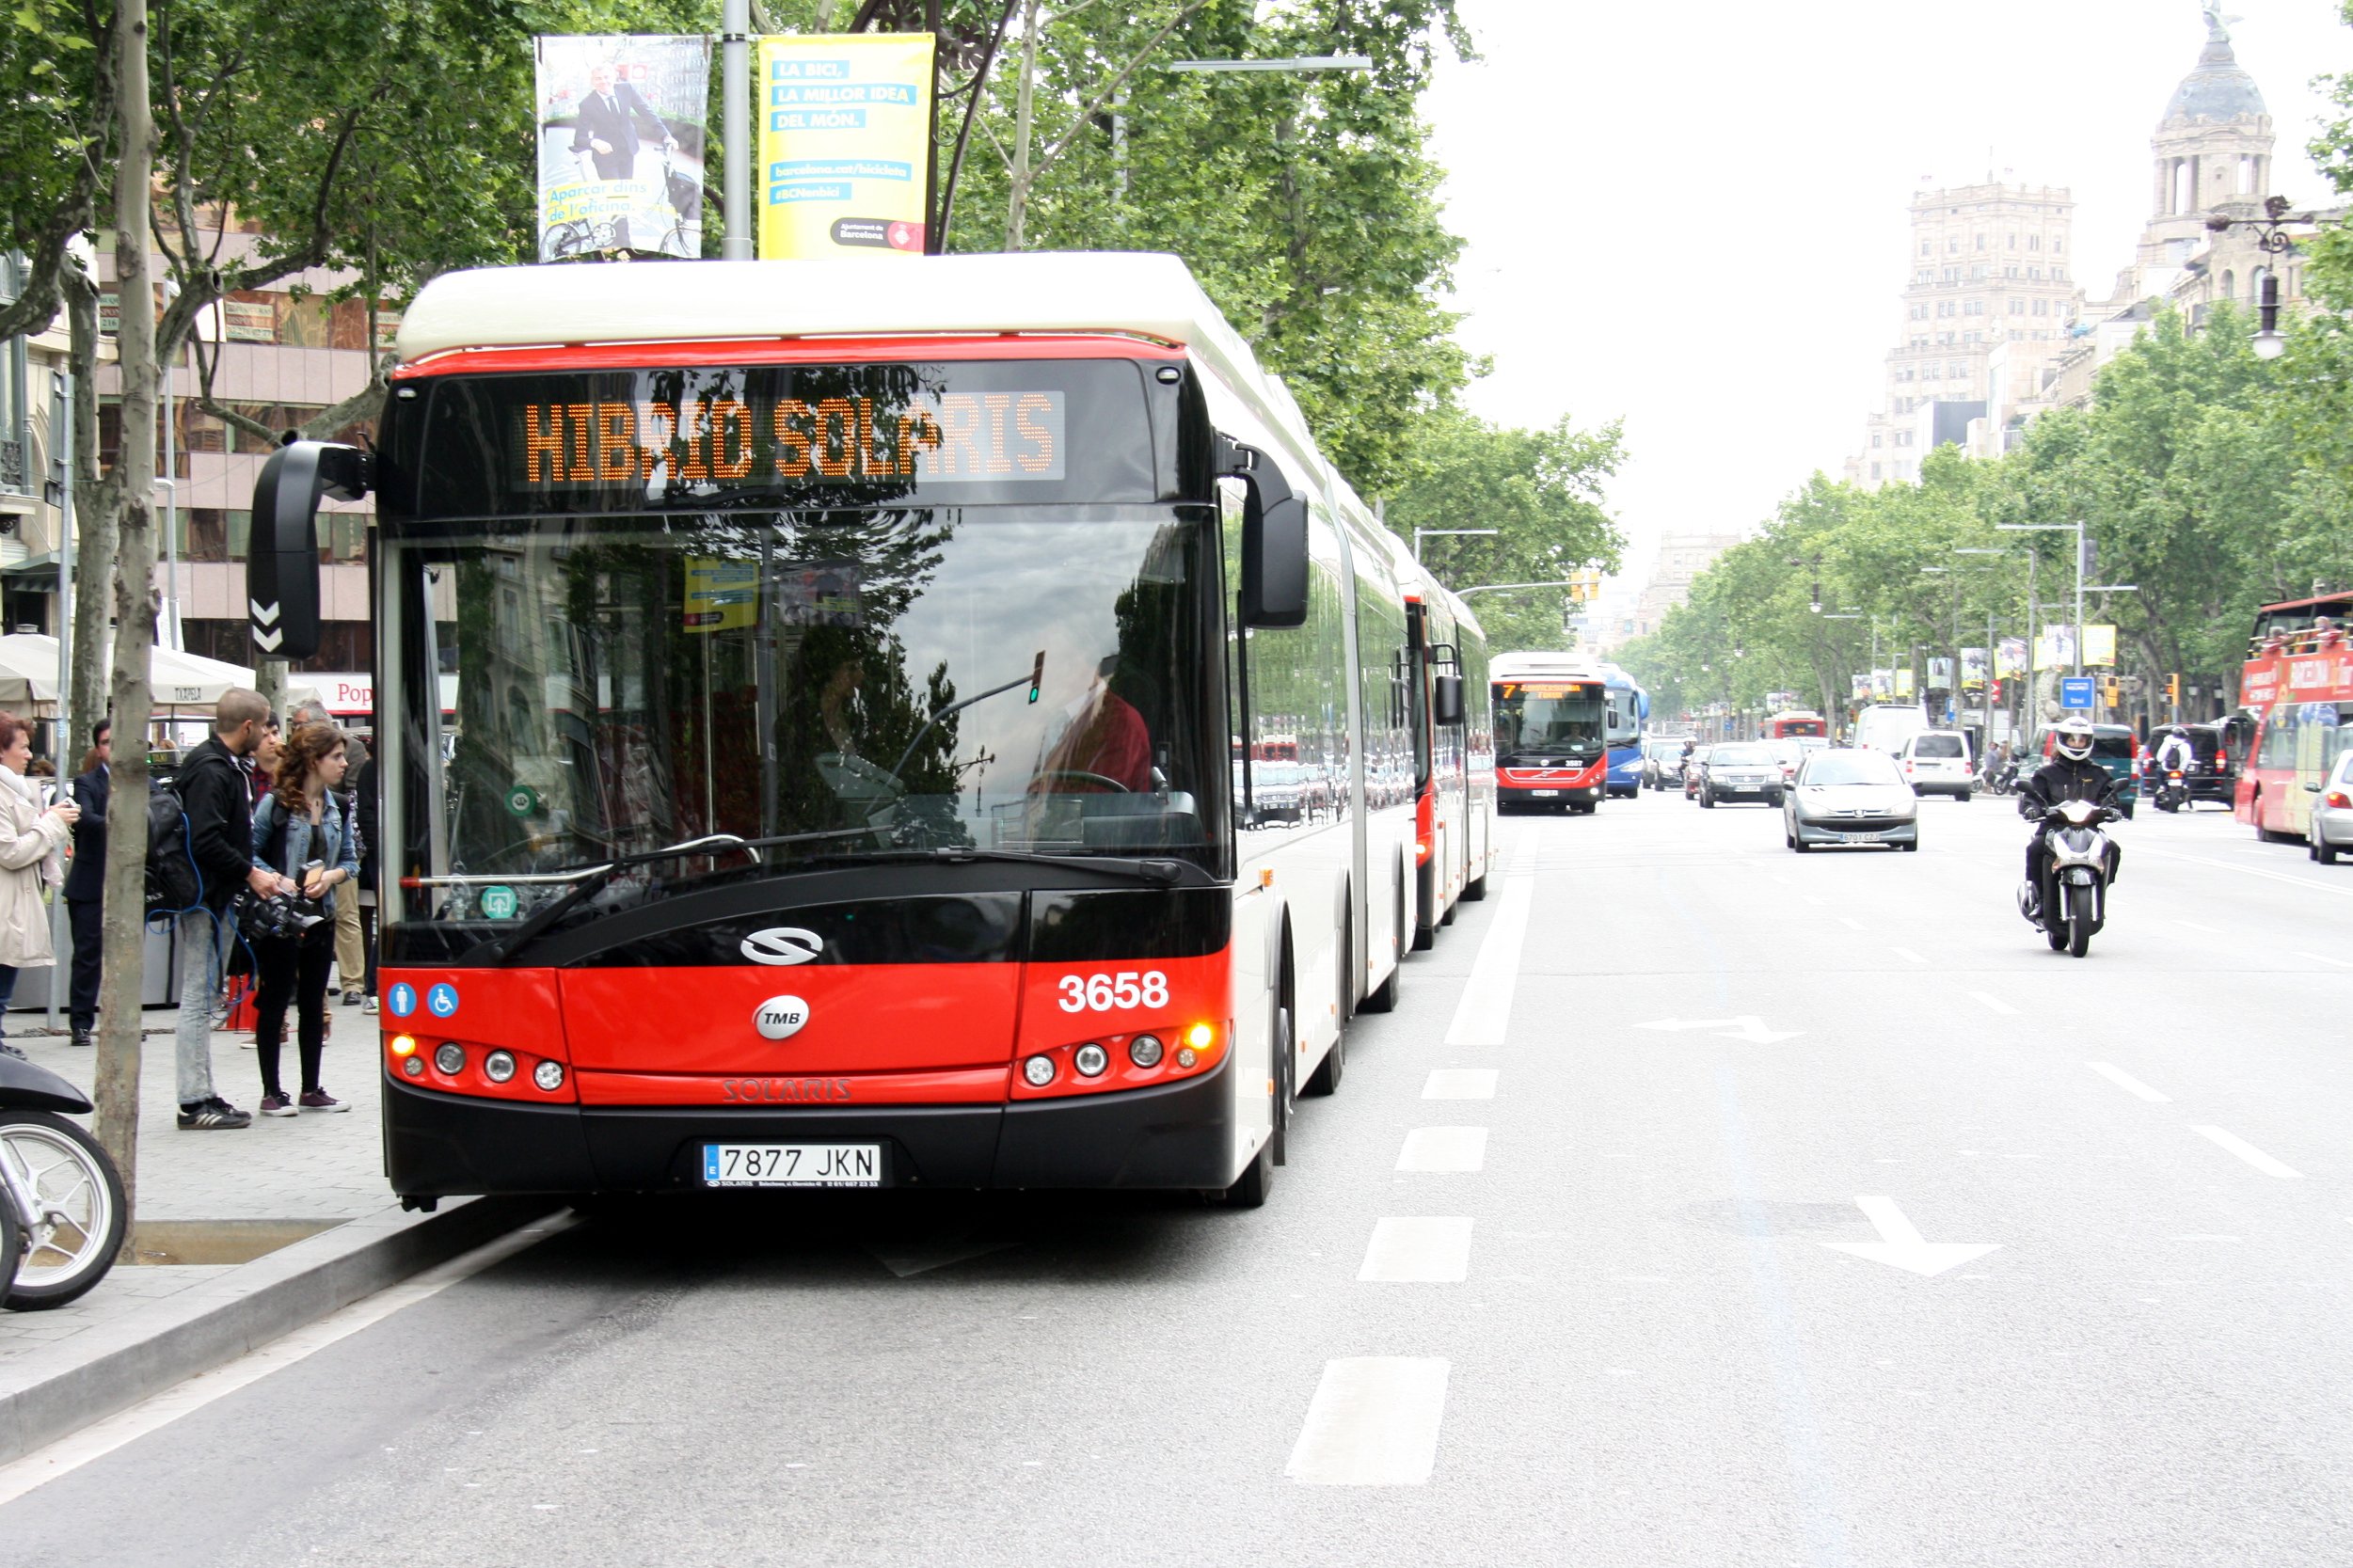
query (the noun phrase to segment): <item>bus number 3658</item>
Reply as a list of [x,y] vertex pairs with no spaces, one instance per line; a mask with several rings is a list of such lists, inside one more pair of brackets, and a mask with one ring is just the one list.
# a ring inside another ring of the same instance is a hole
[[1163,972],[1097,974],[1090,976],[1064,975],[1058,983],[1063,994],[1058,1005],[1067,1013],[1165,1007],[1169,1001],[1168,981]]

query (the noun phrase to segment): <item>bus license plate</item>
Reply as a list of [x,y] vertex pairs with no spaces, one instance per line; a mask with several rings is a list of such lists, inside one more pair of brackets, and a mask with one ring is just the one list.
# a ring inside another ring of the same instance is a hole
[[1537,799],[1549,799],[1557,798],[1560,792],[1552,789],[1536,789],[1530,792],[1532,797]]
[[882,1185],[882,1147],[871,1144],[715,1144],[703,1146],[703,1180],[707,1187],[878,1187]]

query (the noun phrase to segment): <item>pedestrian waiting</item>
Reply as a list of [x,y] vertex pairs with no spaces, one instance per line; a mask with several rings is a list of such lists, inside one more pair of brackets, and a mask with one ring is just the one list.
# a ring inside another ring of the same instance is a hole
[[102,923],[111,761],[111,721],[102,719],[94,728],[93,742],[72,786],[72,797],[81,815],[73,826],[73,855],[64,886],[72,946],[69,1015],[73,1046],[87,1048],[93,1044],[103,947]]
[[37,784],[25,775],[31,761],[30,727],[13,716],[0,711],[0,1053],[22,1058],[23,1053],[5,1042],[5,1015],[21,969],[49,967],[55,962],[43,887],[56,887],[63,879],[63,852],[80,811],[70,800],[43,808]]
[[[343,1112],[350,1106],[325,1092],[320,1076],[326,1026],[325,999],[337,932],[333,911],[338,895],[356,899],[358,870],[356,846],[339,793],[348,764],[345,739],[332,723],[313,722],[296,726],[281,751],[275,786],[255,811],[251,827],[254,862],[298,880],[303,903],[253,942],[258,982],[256,1045],[264,1094],[258,1110],[264,1116],[290,1117],[303,1110]],[[298,1101],[286,1095],[279,1075],[280,1051],[289,1001],[296,1007],[302,1088]]]

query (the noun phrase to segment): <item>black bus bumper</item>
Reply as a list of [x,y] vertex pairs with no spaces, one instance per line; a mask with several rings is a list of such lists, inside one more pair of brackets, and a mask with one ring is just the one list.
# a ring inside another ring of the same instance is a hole
[[701,1146],[714,1142],[870,1142],[883,1146],[885,1185],[962,1188],[1222,1189],[1233,1180],[1229,1086],[1230,1056],[1200,1078],[1143,1089],[1004,1104],[749,1109],[551,1106],[423,1091],[387,1076],[382,1098],[386,1167],[392,1190],[405,1197],[512,1194],[642,1193],[700,1189]]

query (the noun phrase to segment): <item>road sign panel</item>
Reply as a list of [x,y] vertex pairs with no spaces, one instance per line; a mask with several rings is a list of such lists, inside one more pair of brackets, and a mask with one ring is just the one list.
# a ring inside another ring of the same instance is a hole
[[2064,708],[2089,710],[2094,704],[2094,681],[2091,676],[2064,677],[2059,682],[2060,705]]

